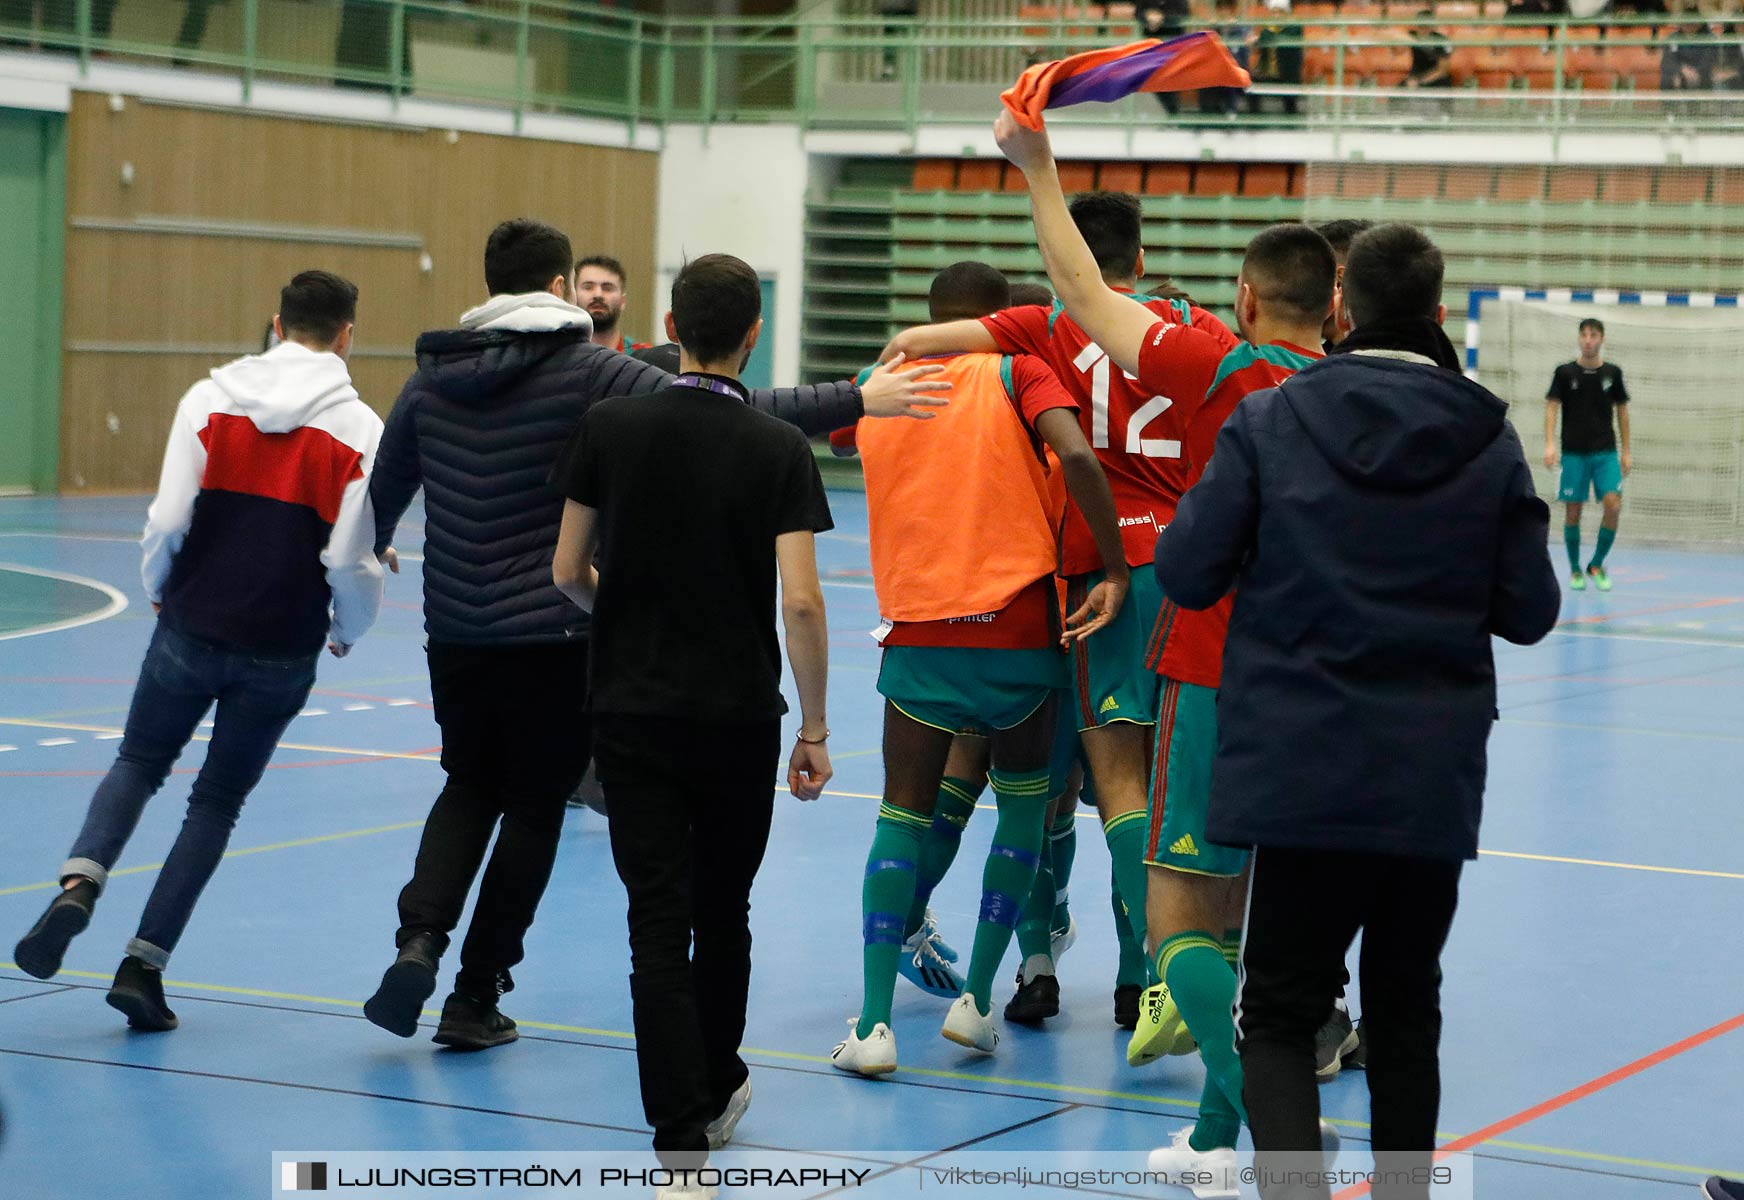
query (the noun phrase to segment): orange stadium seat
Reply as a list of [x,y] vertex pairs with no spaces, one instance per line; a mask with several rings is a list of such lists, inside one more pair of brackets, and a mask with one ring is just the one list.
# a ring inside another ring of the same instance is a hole
[[1289,165],[1276,163],[1251,163],[1246,166],[1241,183],[1241,194],[1245,196],[1282,196],[1290,194],[1292,172]]
[[1144,179],[1144,164],[1137,162],[1111,162],[1102,164],[1097,177],[1097,187],[1104,191],[1131,193],[1142,192]]
[[1068,161],[1058,163],[1058,175],[1062,189],[1069,195],[1075,193],[1093,191],[1096,187],[1096,164],[1089,162],[1078,162]]
[[1533,166],[1529,167],[1504,167],[1497,170],[1494,197],[1500,201],[1516,202],[1543,199],[1545,187],[1544,167]]
[[1200,163],[1194,172],[1193,194],[1204,196],[1234,196],[1240,192],[1241,165],[1233,163],[1213,163]]
[[959,166],[955,190],[965,192],[987,192],[1000,190],[1005,162],[1001,160],[963,160]]
[[1442,198],[1452,201],[1467,201],[1490,198],[1495,186],[1495,172],[1493,168],[1472,166],[1449,166],[1446,172],[1443,184]]
[[1598,199],[1599,183],[1599,173],[1596,168],[1576,167],[1559,167],[1549,172],[1548,199],[1554,203],[1574,203],[1592,201]]
[[1381,164],[1345,164],[1338,169],[1338,195],[1344,198],[1369,198],[1382,196],[1387,192],[1388,170]]
[[1183,195],[1191,192],[1191,167],[1188,163],[1169,162],[1149,163],[1144,172],[1143,192],[1147,195]]
[[1714,201],[1721,204],[1734,205],[1744,205],[1744,168],[1734,168],[1720,169],[1714,180]]
[[950,190],[955,186],[957,164],[953,160],[923,159],[915,162],[912,185],[915,191]]
[[1651,172],[1645,169],[1618,168],[1607,172],[1603,178],[1603,200],[1607,203],[1647,203],[1651,197],[1653,181]]
[[1399,199],[1434,199],[1441,196],[1443,173],[1442,167],[1422,165],[1398,165],[1392,168],[1391,195]]
[[1656,173],[1655,200],[1660,203],[1673,204],[1701,203],[1707,201],[1711,173],[1705,170],[1670,168],[1663,168]]

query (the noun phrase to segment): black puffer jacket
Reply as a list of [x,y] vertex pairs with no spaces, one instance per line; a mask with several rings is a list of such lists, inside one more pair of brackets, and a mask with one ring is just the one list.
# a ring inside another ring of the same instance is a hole
[[[526,643],[586,636],[587,616],[557,591],[552,582],[552,562],[563,506],[562,497],[546,480],[589,404],[609,396],[652,393],[668,386],[671,374],[590,342],[586,326],[552,331],[465,329],[426,332],[416,342],[418,369],[407,382],[386,422],[371,484],[378,555],[392,543],[398,522],[421,485],[426,497],[424,584],[426,632],[434,640],[469,643]],[[754,392],[753,404],[813,435],[850,425],[862,415],[859,390],[850,383]]]

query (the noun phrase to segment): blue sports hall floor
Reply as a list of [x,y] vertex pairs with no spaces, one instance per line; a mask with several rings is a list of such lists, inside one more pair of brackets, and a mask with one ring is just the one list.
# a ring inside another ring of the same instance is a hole
[[[0,499],[0,1198],[226,1198],[276,1195],[275,1151],[512,1151],[522,1156],[646,1147],[633,1055],[624,906],[601,817],[571,809],[556,871],[505,1010],[522,1024],[519,1044],[471,1056],[387,1036],[359,1012],[392,954],[395,895],[409,872],[423,817],[442,780],[421,645],[417,563],[392,580],[380,624],[344,662],[324,657],[316,690],[254,795],[166,977],[182,1028],[168,1035],[131,1034],[102,996],[180,819],[197,744],[147,813],[91,926],[48,984],[15,970],[9,950],[43,907],[90,793],[111,759],[153,618],[139,591],[137,542],[144,498]],[[1613,559],[1615,592],[1568,595],[1561,626],[1536,648],[1496,647],[1501,689],[1481,860],[1469,868],[1445,964],[1442,1132],[1474,1152],[1477,1196],[1598,1199],[1693,1195],[1705,1174],[1744,1169],[1744,555],[1637,549],[1626,526]],[[1129,1070],[1110,1012],[1115,953],[1100,832],[1086,817],[1071,891],[1082,935],[1061,966],[1064,1013],[1041,1031],[1007,1027],[997,1057],[977,1060],[937,1035],[944,1003],[898,983],[899,1074],[877,1083],[833,1071],[826,1056],[858,1005],[860,878],[881,780],[864,498],[833,492],[838,530],[819,541],[832,631],[831,709],[837,777],[816,805],[779,798],[773,840],[754,895],[755,970],[746,1048],[757,1096],[738,1133],[741,1144],[879,1166],[940,1150],[1079,1153],[1131,1166],[1191,1118],[1202,1077],[1196,1058]],[[983,815],[935,902],[948,938],[966,949],[978,905],[978,860],[994,822]],[[1344,1165],[1364,1162],[1367,1102],[1362,1073],[1347,1072],[1320,1090],[1325,1112],[1345,1133]],[[399,542],[410,553],[422,543],[415,511]],[[1187,1195],[1113,1186],[1094,1194]],[[1009,959],[994,1003],[1009,997]]]

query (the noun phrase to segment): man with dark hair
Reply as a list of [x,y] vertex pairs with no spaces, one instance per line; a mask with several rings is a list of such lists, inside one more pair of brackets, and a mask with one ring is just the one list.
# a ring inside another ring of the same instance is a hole
[[597,253],[576,261],[573,280],[576,303],[587,310],[593,323],[592,340],[597,344],[628,355],[653,348],[653,343],[631,342],[620,330],[620,320],[627,301],[626,276],[622,264],[615,257]]
[[[426,503],[425,615],[433,698],[448,779],[425,826],[412,879],[399,896],[398,956],[365,1006],[366,1018],[399,1036],[410,1037],[493,834],[497,834],[461,955],[461,968],[435,1038],[439,1044],[479,1049],[515,1040],[515,1025],[498,1008],[554,862],[565,809],[590,756],[584,689],[588,655],[587,618],[558,592],[550,577],[563,499],[546,481],[585,410],[601,397],[660,392],[672,376],[591,341],[590,315],[573,304],[569,238],[547,224],[519,218],[499,225],[488,239],[484,264],[490,299],[461,316],[461,329],[426,332],[417,341],[418,365],[387,420],[373,492],[378,550],[388,549],[400,518],[421,485]],[[876,415],[908,414],[931,385],[922,368],[869,379],[862,390],[845,383],[752,394],[752,405],[817,434],[853,422],[864,407]]]
[[[1314,1040],[1336,990],[1344,956],[1359,929],[1376,1170],[1426,1175],[1437,1131],[1440,954],[1453,918],[1462,863],[1476,857],[1488,735],[1496,703],[1491,635],[1530,645],[1553,628],[1560,599],[1545,544],[1548,520],[1502,402],[1462,374],[1459,356],[1442,331],[1442,254],[1419,229],[1390,223],[1361,234],[1351,246],[1342,295],[1353,331],[1337,353],[1242,401],[1221,430],[1208,468],[1159,540],[1155,570],[1170,599],[1184,609],[1209,609],[1235,587],[1218,711],[1219,741],[1206,834],[1216,845],[1255,848],[1236,1010],[1245,1099],[1265,1197],[1327,1196],[1327,1187],[1285,1183],[1288,1155],[1320,1152]],[[1377,1197],[1426,1197],[1427,1184],[1376,1188]]]
[[929,288],[929,314],[934,322],[975,318],[1010,306],[1012,289],[1005,275],[989,265],[974,261],[964,261],[947,266],[936,275]]
[[[1189,411],[1180,398],[1203,399],[1205,383],[1197,369],[1170,359],[1160,361],[1148,382],[1142,382],[1070,312],[1055,306],[1004,310],[978,321],[954,322],[908,330],[893,339],[884,354],[924,355],[953,351],[1027,353],[1042,358],[1078,403],[1080,423],[1110,482],[1119,514],[1125,564],[1132,568],[1132,592],[1113,626],[1102,635],[1072,644],[1077,682],[1068,719],[1075,721],[1112,863],[1113,876],[1139,960],[1145,959],[1145,817],[1148,805],[1149,740],[1156,721],[1157,678],[1144,661],[1160,630],[1163,597],[1144,567],[1153,559],[1156,533],[1166,524],[1190,477],[1182,455]],[[1144,268],[1141,208],[1132,195],[1096,191],[1060,205],[1091,261],[1073,286],[1128,297],[1149,315],[1131,349],[1154,321],[1194,327],[1227,351],[1238,342],[1216,317],[1185,300],[1133,295]],[[1078,509],[1069,506],[1062,544],[1061,572],[1068,580],[1068,607],[1077,607],[1101,582],[1107,567]],[[1026,967],[1020,989],[1052,990],[1053,981],[1036,983]],[[1067,287],[1058,276],[1051,276],[1062,301]],[[1117,999],[1117,1020],[1124,1024],[1124,1010]],[[1066,942],[1070,927],[1057,931]]]
[[283,289],[273,327],[282,342],[270,351],[219,367],[189,390],[175,410],[156,498],[150,507],[143,539],[143,583],[158,619],[139,675],[116,762],[98,787],[60,877],[62,890],[15,950],[15,960],[26,973],[45,980],[59,971],[67,945],[84,927],[144,809],[216,702],[208,753],[190,792],[187,817],[160,872],[107,998],[137,1030],[166,1031],[178,1026],[164,999],[162,974],[201,892],[221,860],[239,812],[311,689],[322,644],[341,658],[375,621],[383,590],[367,483],[383,425],[352,387],[347,368],[358,294],[355,285],[325,271],[305,271]]
[[[1341,287],[1351,242],[1359,235],[1373,226],[1373,221],[1346,218],[1323,222],[1315,227],[1326,239],[1333,249],[1338,266],[1337,280]],[[1350,331],[1341,321],[1342,306],[1335,306],[1334,311],[1328,318],[1322,332],[1323,341],[1328,346],[1337,346]]]
[[[1196,1042],[1206,1065],[1206,1081],[1195,1125],[1152,1154],[1149,1168],[1176,1182],[1212,1178],[1232,1187],[1236,1169],[1234,1149],[1243,1117],[1241,1072],[1231,1014],[1245,895],[1246,854],[1210,842],[1206,817],[1212,764],[1218,744],[1217,714],[1228,603],[1198,614],[1165,602],[1143,660],[1159,679],[1144,858],[1148,871],[1144,925],[1158,983],[1145,994],[1126,1058],[1139,1066]],[[1146,390],[1168,390],[1184,424],[1185,492],[1204,474],[1219,429],[1247,394],[1274,385],[1320,358],[1319,333],[1335,298],[1336,259],[1327,241],[1309,226],[1290,222],[1265,229],[1249,242],[1237,281],[1236,316],[1245,341],[1232,348],[1201,330],[1166,320],[1099,281],[1089,248],[1068,214],[1046,132],[1025,131],[1004,116],[994,128],[1001,149],[1026,175],[1039,248],[1066,313]]]
[[[1566,504],[1564,536],[1571,572],[1570,587],[1583,591],[1590,576],[1599,591],[1610,592],[1612,585],[1604,565],[1619,526],[1622,481],[1632,470],[1628,392],[1620,368],[1602,358],[1606,330],[1600,320],[1589,317],[1578,323],[1580,357],[1556,368],[1546,399],[1544,463],[1556,469],[1560,457],[1561,472],[1558,499]],[[1590,494],[1601,500],[1603,512],[1596,550],[1583,575],[1581,564],[1581,511]],[[1556,437],[1559,412],[1562,417],[1560,456]]]
[[[828,637],[813,535],[833,527],[819,472],[802,433],[750,407],[750,393],[736,378],[761,333],[760,284],[754,271],[735,257],[708,254],[686,265],[674,281],[666,331],[681,347],[683,373],[661,392],[599,403],[587,411],[553,480],[567,498],[552,569],[556,587],[594,618],[589,707],[617,870],[628,891],[634,1017],[644,1110],[665,1166],[700,1168],[708,1151],[729,1142],[752,1097],[749,1073],[740,1055],[751,969],[749,895],[768,840],[774,807],[768,779],[777,761],[783,701],[776,616],[776,580],[802,718],[787,770],[793,796],[814,801],[831,775],[825,705]],[[706,605],[669,582],[673,562],[712,582]],[[674,1187],[660,1195],[702,1195],[705,1189]],[[701,788],[692,768],[707,766]]]
[[1043,284],[1025,281],[1012,284],[1010,288],[1009,307],[1039,306],[1051,307],[1054,302],[1053,290]]
[[[1038,357],[970,353],[950,356],[945,370],[954,383],[952,408],[940,424],[911,435],[886,425],[858,430],[865,469],[873,578],[882,619],[877,636],[884,650],[877,688],[886,699],[883,743],[885,788],[868,855],[862,891],[863,1005],[831,1059],[837,1068],[869,1077],[898,1069],[892,1018],[894,981],[905,960],[921,966],[930,923],[914,910],[950,861],[931,852],[955,844],[938,820],[965,813],[963,792],[947,774],[955,734],[972,733],[988,738],[998,815],[966,981],[943,1022],[942,1037],[986,1054],[997,1046],[990,992],[994,975],[1037,885],[1047,811],[1064,786],[1052,766],[1060,731],[1056,708],[1068,678],[1058,644],[1080,639],[1117,619],[1128,581],[1112,494],[1077,420],[1074,402]],[[1065,489],[1077,504],[1097,549],[1115,565],[1060,631],[1055,573],[1063,497],[1043,445],[1054,450]],[[957,264],[935,280],[929,301],[934,316],[1001,306],[1009,298],[1002,274],[980,264]],[[1052,883],[1047,886],[1037,948],[1053,970],[1048,918],[1056,906]],[[937,505],[941,494],[952,497],[948,512]]]

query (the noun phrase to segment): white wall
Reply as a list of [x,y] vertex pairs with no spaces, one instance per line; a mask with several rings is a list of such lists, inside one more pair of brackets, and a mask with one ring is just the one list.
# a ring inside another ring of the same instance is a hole
[[[765,313],[766,335],[774,334],[774,383],[785,386],[798,382],[804,254],[803,230],[809,159],[796,126],[671,126],[666,129],[666,144],[661,158],[656,250],[659,277],[655,305],[659,318],[666,312],[671,281],[684,261],[707,253],[728,253],[743,259],[764,276],[776,280],[776,313]],[[661,329],[657,317],[649,328]]]

